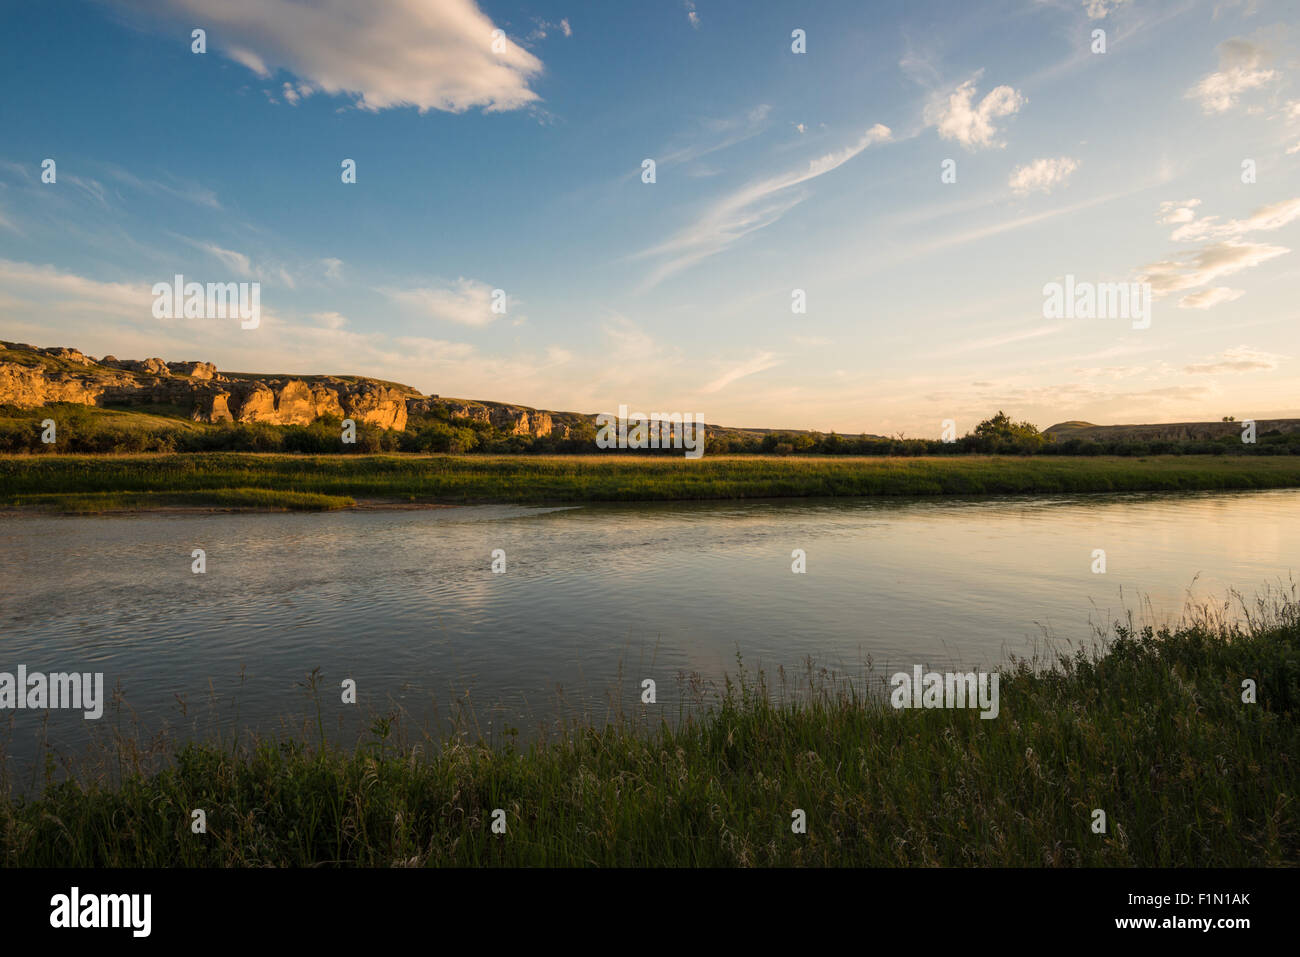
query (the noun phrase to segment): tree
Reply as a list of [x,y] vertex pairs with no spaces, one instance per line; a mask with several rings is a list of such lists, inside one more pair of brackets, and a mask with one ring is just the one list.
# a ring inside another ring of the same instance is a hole
[[979,423],[972,432],[976,437],[988,439],[1008,439],[1020,441],[1040,442],[1044,439],[1037,427],[1028,421],[1014,422],[1000,409],[995,416]]

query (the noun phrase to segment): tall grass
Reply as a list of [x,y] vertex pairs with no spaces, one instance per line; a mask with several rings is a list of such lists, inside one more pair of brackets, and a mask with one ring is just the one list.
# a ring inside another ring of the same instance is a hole
[[258,488],[224,488],[212,489],[165,491],[130,491],[39,493],[16,497],[10,504],[53,510],[69,514],[96,514],[115,511],[202,508],[206,509],[320,511],[335,510],[354,506],[356,501],[347,496]]
[[[1002,672],[1000,717],[989,721],[968,710],[893,710],[884,697],[811,673],[796,680],[740,673],[698,712],[669,723],[647,709],[600,725],[572,726],[524,745],[409,732],[398,716],[382,714],[354,748],[333,745],[319,722],[302,736],[187,742],[160,771],[143,769],[141,742],[120,738],[114,779],[64,781],[27,800],[10,792],[0,803],[0,861],[10,866],[306,866],[329,865],[763,866],[767,865],[1246,866],[1300,864],[1300,829],[1296,809],[1300,731],[1300,605],[1292,593],[1231,616],[1211,607],[1174,629],[1117,625],[1105,642],[1036,661],[1015,660]],[[206,811],[208,833],[191,833],[192,810]],[[508,833],[494,836],[490,824],[495,809],[503,809]],[[1257,682],[1258,703],[1242,703],[1242,681]],[[807,812],[807,834],[791,833],[794,810]],[[1093,832],[1094,808],[1106,812],[1106,833]]]
[[[105,494],[104,507],[140,507],[139,495],[184,494],[194,504],[220,504],[218,493],[263,491],[265,505],[301,508],[303,495],[415,503],[628,501],[884,495],[905,496],[1300,488],[1300,458],[1234,457],[1009,457],[989,456],[884,458],[727,456],[690,460],[666,457],[385,455],[367,456],[305,456],[270,454],[214,453],[130,456],[17,456],[0,458],[0,505],[58,505],[58,496]],[[324,502],[306,500],[307,507],[324,507]]]

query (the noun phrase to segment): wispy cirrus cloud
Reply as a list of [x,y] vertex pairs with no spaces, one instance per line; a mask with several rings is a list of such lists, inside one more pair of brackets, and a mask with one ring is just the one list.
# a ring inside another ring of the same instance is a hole
[[213,242],[182,237],[186,243],[204,252],[221,263],[227,269],[238,276],[268,282],[277,282],[291,289],[297,288],[295,279],[283,265],[264,263],[257,263],[247,254],[223,247]]
[[[771,108],[769,104],[760,104],[742,114],[720,119],[707,119],[700,122],[698,131],[693,132],[691,144],[662,152],[657,159],[658,166],[689,162],[749,140],[767,129]],[[628,175],[639,176],[639,169]]]
[[893,137],[890,129],[882,124],[876,124],[863,133],[854,144],[812,160],[807,165],[776,176],[754,182],[721,199],[693,223],[666,242],[636,254],[633,259],[657,259],[662,260],[642,286],[642,291],[652,287],[670,276],[726,249],[744,236],[770,225],[803,200],[806,196],[792,189],[838,168],[874,144],[888,141]]
[[252,267],[250,258],[245,254],[218,246],[214,243],[193,241],[193,245],[209,254],[218,260],[229,269],[242,276],[249,277],[253,275]]
[[197,184],[176,180],[168,182],[158,179],[140,177],[118,166],[110,165],[106,168],[110,177],[130,187],[147,193],[180,199],[193,204],[218,210],[222,208],[216,193],[210,189]]
[[774,367],[782,361],[775,353],[763,352],[728,369],[699,390],[703,394],[712,394],[720,391],[739,379],[753,375]]
[[1236,373],[1254,371],[1273,371],[1288,357],[1243,345],[1225,350],[1220,356],[1211,357],[1202,362],[1186,365],[1182,371],[1188,374],[1207,374]]
[[1061,323],[1048,326],[1038,326],[1034,328],[981,339],[965,341],[941,354],[946,355],[954,355],[994,348],[1000,348],[1017,343],[1058,334],[1069,327],[1067,323]]
[[1238,241],[1229,241],[1211,244],[1180,257],[1149,264],[1143,270],[1139,280],[1151,283],[1153,297],[1157,298],[1211,283],[1221,278],[1256,266],[1290,252],[1286,247]]
[[0,288],[19,295],[26,301],[40,304],[41,308],[80,313],[87,310],[119,316],[150,317],[153,297],[150,286],[147,282],[106,282],[85,277],[53,266],[0,259]]
[[[1217,215],[1199,216],[1200,199],[1161,202],[1157,215],[1157,223],[1175,226],[1170,238],[1176,242],[1200,242],[1206,245],[1181,255],[1143,267],[1140,279],[1151,283],[1153,295],[1158,298],[1208,285],[1224,277],[1256,266],[1291,252],[1287,247],[1246,241],[1250,233],[1274,231],[1300,219],[1300,196],[1259,207],[1245,218],[1221,221]],[[1181,297],[1177,302],[1180,308],[1205,310],[1241,298],[1245,291],[1224,286],[1214,286]]]
[[1199,205],[1199,200],[1188,201],[1187,205],[1177,206],[1165,213],[1166,204],[1162,204],[1162,223],[1178,224],[1170,238],[1180,242],[1238,238],[1254,231],[1270,231],[1278,229],[1300,219],[1300,196],[1260,207],[1244,219],[1236,219],[1220,222],[1218,216],[1195,216],[1195,206]]
[[493,287],[480,281],[461,277],[453,282],[436,285],[401,289],[387,289],[381,290],[393,300],[409,307],[428,318],[476,327],[487,326],[498,316],[492,312],[492,297]]
[[1190,294],[1179,299],[1178,304],[1180,308],[1186,308],[1206,310],[1224,302],[1234,301],[1244,295],[1244,290],[1234,289],[1222,286],[1217,286],[1196,293]]

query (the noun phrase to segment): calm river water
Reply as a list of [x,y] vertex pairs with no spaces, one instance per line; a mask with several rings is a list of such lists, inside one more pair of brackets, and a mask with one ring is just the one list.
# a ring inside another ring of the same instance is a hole
[[[1300,566],[1300,491],[1254,493],[1113,495],[914,501],[848,500],[670,504],[565,508],[482,507],[313,514],[157,514],[87,518],[10,514],[0,521],[0,671],[103,671],[107,687],[119,687],[129,710],[89,723],[76,713],[31,711],[5,711],[10,760],[31,759],[40,736],[63,752],[82,744],[87,725],[106,726],[133,714],[145,731],[207,727],[197,714],[219,715],[222,727],[274,729],[278,718],[308,713],[302,681],[318,667],[327,723],[399,707],[430,728],[457,703],[470,705],[481,725],[534,727],[560,714],[605,716],[611,699],[638,702],[642,678],[656,679],[659,707],[677,713],[681,673],[718,681],[743,656],[745,669],[801,673],[806,659],[849,676],[912,665],[996,667],[1010,654],[1029,655],[1047,628],[1060,641],[1088,641],[1091,629],[1149,601],[1145,616],[1176,621],[1189,598],[1218,599],[1234,587],[1252,596]],[[338,688],[345,677],[357,681],[359,708],[343,707]],[[206,551],[206,574],[193,574],[191,551]],[[1092,572],[1094,548],[1106,550],[1106,574]],[[806,552],[806,574],[791,572],[795,549]],[[491,571],[495,549],[505,552],[505,572]]]

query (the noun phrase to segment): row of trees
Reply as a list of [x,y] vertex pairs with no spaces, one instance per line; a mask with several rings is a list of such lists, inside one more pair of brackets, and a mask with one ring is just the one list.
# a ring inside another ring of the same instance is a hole
[[[275,426],[257,423],[204,426],[179,420],[110,417],[85,406],[62,405],[36,410],[0,409],[0,452],[128,453],[238,451],[312,454],[402,452],[418,453],[667,455],[681,457],[682,449],[642,450],[599,450],[595,444],[595,425],[585,419],[571,424],[568,438],[511,435],[484,422],[435,416],[413,419],[402,432],[358,425],[354,444],[341,443],[341,421],[328,417],[307,426]],[[1002,412],[979,423],[969,434],[951,441],[857,436],[812,432],[773,432],[762,436],[707,433],[704,454],[849,455],[894,456],[983,454],[1054,455],[1243,454],[1300,454],[1300,434],[1264,433],[1253,446],[1244,444],[1235,436],[1201,441],[1052,439],[1028,422],[1016,422]],[[41,443],[41,419],[56,420],[58,440],[53,446]]]

